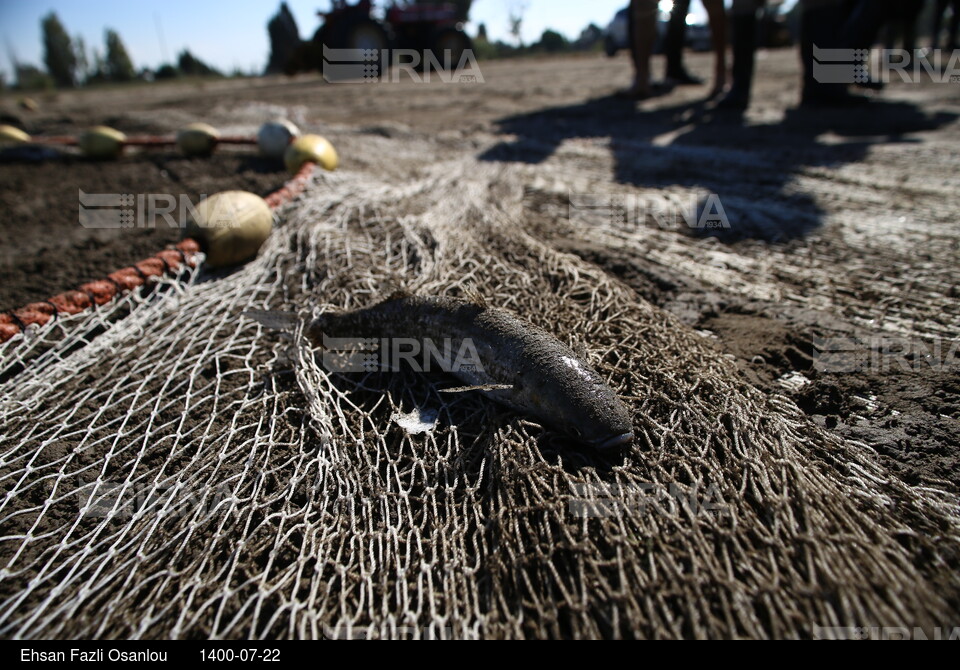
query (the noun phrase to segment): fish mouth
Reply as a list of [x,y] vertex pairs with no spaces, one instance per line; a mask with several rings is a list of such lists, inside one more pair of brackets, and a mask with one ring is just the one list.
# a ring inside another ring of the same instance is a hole
[[627,432],[622,434],[608,438],[605,440],[596,442],[594,445],[598,450],[605,450],[628,445],[634,440],[634,432]]

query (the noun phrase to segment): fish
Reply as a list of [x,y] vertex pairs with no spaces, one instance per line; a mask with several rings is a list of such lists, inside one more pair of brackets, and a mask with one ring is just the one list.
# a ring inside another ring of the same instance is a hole
[[[466,299],[397,293],[371,306],[351,311],[323,313],[305,325],[304,333],[315,346],[330,345],[332,338],[352,338],[362,350],[372,342],[401,341],[432,342],[433,351],[447,351],[445,371],[460,380],[465,386],[443,390],[448,393],[476,391],[511,409],[536,418],[544,425],[601,451],[629,446],[635,438],[630,412],[625,403],[595,370],[571,349],[547,331],[504,309],[490,306],[476,295]],[[251,311],[245,314],[270,328],[290,328],[299,321],[294,314]],[[462,356],[452,362],[454,350]]]

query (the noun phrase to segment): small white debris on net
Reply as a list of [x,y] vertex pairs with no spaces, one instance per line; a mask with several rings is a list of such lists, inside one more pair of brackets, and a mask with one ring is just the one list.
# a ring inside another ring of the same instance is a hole
[[438,414],[437,410],[428,408],[423,409],[419,408],[415,408],[412,412],[406,413],[398,411],[393,414],[391,419],[407,432],[408,434],[413,435],[432,432],[437,426]]
[[801,373],[797,371],[792,371],[785,374],[776,380],[779,385],[791,392],[796,392],[811,383],[811,380]]
[[851,399],[852,404],[863,409],[868,413],[876,412],[879,408],[879,404],[877,401],[877,396],[871,395],[865,397],[854,395]]

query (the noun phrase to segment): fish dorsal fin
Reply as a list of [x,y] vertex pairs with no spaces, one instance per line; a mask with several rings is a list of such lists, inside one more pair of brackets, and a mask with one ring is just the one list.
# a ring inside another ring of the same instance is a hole
[[572,349],[579,359],[584,363],[588,362],[589,358],[589,354],[585,344],[581,341],[578,340],[573,343]]
[[275,330],[293,331],[300,322],[298,315],[292,312],[249,309],[244,311],[242,315],[259,323],[264,327]]
[[482,385],[464,386],[439,390],[440,393],[462,393],[474,391],[487,391],[510,390],[514,388],[514,386],[509,384],[484,384]]

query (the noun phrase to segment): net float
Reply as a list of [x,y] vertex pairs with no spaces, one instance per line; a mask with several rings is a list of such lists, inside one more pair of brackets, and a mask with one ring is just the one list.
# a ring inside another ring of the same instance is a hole
[[209,156],[214,150],[220,137],[219,131],[206,123],[192,123],[177,132],[176,141],[177,146],[182,153],[187,156]]
[[284,155],[285,164],[289,172],[296,174],[305,163],[310,162],[315,163],[329,171],[336,170],[339,164],[339,158],[332,144],[326,139],[318,135],[309,134],[299,137],[288,146]]
[[213,268],[225,267],[238,264],[255,256],[272,231],[273,213],[264,199],[252,193],[244,191],[225,191],[206,198],[194,208],[186,224],[185,236],[197,240],[206,255],[206,264]]
[[288,145],[296,138],[300,136],[301,132],[297,126],[288,120],[284,119],[278,119],[262,125],[257,134],[257,142],[261,154],[267,157],[279,159],[283,157]]
[[122,151],[127,138],[125,134],[115,129],[105,126],[95,126],[82,133],[78,140],[78,145],[82,153],[89,158],[96,159],[110,159],[117,158]]
[[20,144],[29,143],[31,140],[30,135],[20,129],[10,125],[0,124],[0,144]]

